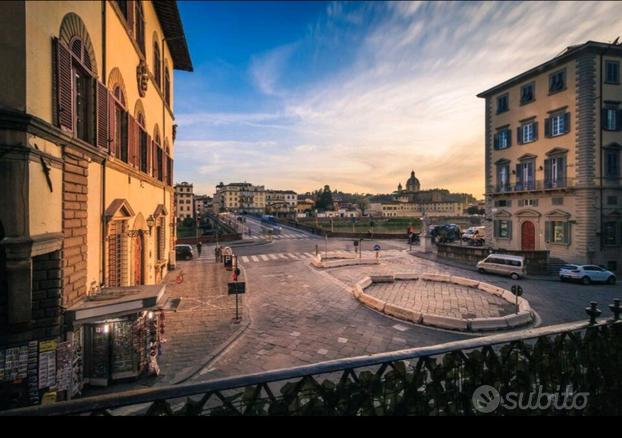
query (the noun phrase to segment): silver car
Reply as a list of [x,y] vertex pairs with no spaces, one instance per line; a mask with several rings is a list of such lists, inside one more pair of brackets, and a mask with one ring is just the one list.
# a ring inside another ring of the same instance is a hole
[[561,281],[573,280],[582,282],[582,283],[587,285],[593,282],[600,282],[612,285],[616,284],[616,276],[611,272],[599,266],[593,265],[565,265],[560,268],[559,275]]

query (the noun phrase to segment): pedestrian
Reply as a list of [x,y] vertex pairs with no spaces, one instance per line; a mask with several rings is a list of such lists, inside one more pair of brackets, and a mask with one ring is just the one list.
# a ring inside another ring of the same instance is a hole
[[232,276],[232,280],[235,282],[239,281],[238,280],[238,278],[240,274],[240,270],[237,266],[233,272]]
[[200,258],[201,255],[202,245],[201,241],[198,241],[197,244],[197,251]]

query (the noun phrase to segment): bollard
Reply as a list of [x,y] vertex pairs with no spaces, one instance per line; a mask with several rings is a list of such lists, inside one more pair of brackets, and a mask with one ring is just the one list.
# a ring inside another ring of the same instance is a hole
[[593,301],[591,302],[590,303],[590,307],[586,307],[585,310],[588,315],[590,318],[590,325],[593,325],[597,323],[596,318],[601,315],[602,312],[597,307],[597,302]]
[[619,298],[615,298],[613,304],[609,304],[609,308],[614,315],[613,320],[615,322],[619,321],[620,317],[620,315],[622,312],[621,300]]

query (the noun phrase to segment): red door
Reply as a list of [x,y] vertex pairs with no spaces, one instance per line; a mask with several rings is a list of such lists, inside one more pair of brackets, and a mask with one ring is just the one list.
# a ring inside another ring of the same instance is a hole
[[134,261],[133,265],[134,271],[134,285],[143,285],[143,238],[142,233],[134,238]]
[[521,226],[521,249],[524,251],[535,251],[535,228],[534,224],[530,221],[524,221]]

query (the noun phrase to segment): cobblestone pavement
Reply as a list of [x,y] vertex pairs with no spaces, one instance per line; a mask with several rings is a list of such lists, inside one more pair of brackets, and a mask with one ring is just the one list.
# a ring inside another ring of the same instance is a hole
[[[231,320],[235,315],[235,298],[227,295],[227,282],[230,281],[231,272],[225,270],[221,264],[208,263],[204,258],[198,260],[178,262],[176,270],[169,273],[165,280],[167,284],[167,297],[172,298],[182,298],[177,311],[165,311],[165,335],[167,342],[163,344],[159,363],[161,372],[157,383],[173,383],[199,369],[213,351],[241,328],[240,324],[236,324]],[[175,279],[180,271],[184,271],[184,283],[176,284]],[[241,310],[244,297],[239,296]]]
[[366,293],[382,300],[419,313],[447,316],[460,319],[497,317],[507,315],[514,312],[515,306],[502,298],[469,287],[446,283],[419,279],[415,281],[396,281],[392,283],[381,283],[373,284],[365,289]]

